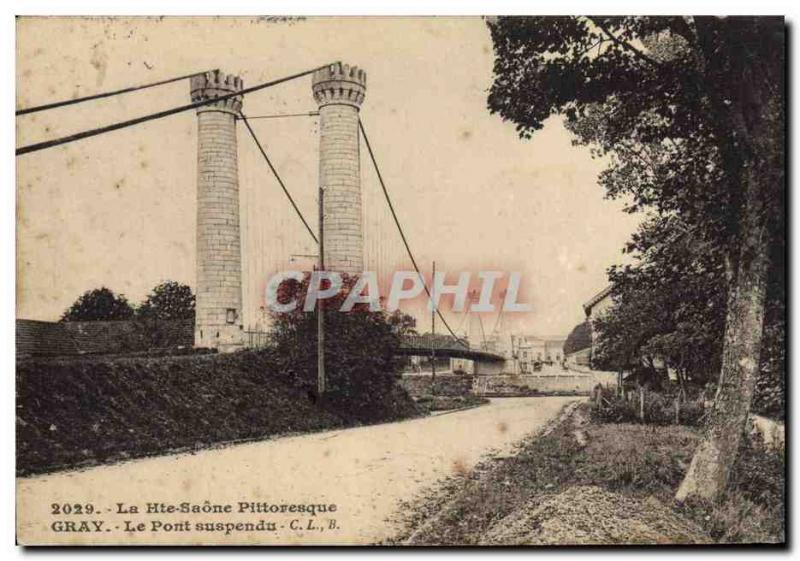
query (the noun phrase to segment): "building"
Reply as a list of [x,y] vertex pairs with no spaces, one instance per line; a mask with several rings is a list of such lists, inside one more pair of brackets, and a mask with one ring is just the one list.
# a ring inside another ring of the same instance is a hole
[[[608,285],[608,286],[596,294],[585,303],[584,302],[583,307],[587,320],[591,322],[600,317],[613,306],[612,289],[612,285]],[[593,332],[593,338],[595,337],[594,330]]]
[[562,362],[564,358],[563,347],[566,337],[556,336],[551,336],[547,337],[532,335],[515,336],[515,347],[517,362],[519,366],[518,373],[523,374],[534,372],[534,364],[539,363],[553,363],[557,364]]
[[609,285],[589,299],[583,306],[586,317],[586,323],[591,332],[591,344],[587,347],[581,348],[565,357],[567,363],[573,365],[589,367],[591,364],[591,358],[594,353],[597,337],[597,333],[594,327],[594,321],[601,317],[613,306],[612,289],[612,285]]
[[565,361],[568,366],[590,367],[591,363],[591,354],[592,348],[590,346],[576,351],[565,356]]
[[18,360],[31,358],[50,357],[62,357],[142,352],[157,349],[186,349],[191,347],[193,342],[194,320],[138,320],[55,322],[21,319],[16,319],[16,356]]

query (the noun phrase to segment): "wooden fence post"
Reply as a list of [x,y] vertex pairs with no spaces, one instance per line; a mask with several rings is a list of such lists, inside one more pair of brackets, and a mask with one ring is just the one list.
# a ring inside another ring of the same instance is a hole
[[642,386],[639,391],[640,397],[640,418],[643,423],[645,419],[645,390],[643,386]]

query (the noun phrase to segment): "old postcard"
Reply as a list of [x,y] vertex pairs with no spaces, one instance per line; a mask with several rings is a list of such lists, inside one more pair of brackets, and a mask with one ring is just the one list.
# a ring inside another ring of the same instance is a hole
[[16,18],[16,533],[20,545],[376,545],[507,546],[781,544],[786,541],[784,398],[786,360],[785,27],[783,17],[601,16],[538,17],[41,17]]

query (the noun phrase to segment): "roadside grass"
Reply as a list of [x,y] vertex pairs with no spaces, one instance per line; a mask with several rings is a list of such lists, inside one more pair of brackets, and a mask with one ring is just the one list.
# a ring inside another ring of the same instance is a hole
[[720,543],[757,544],[770,543],[783,543],[785,539],[785,453],[767,449],[759,438],[752,437],[741,445],[737,461],[732,471],[728,491],[722,501],[716,505],[699,502],[687,503],[681,507],[688,515],[699,522],[714,539]]
[[[673,496],[688,466],[700,436],[698,429],[678,425],[664,426],[633,424],[593,424],[588,421],[588,406],[584,404],[546,435],[530,437],[520,445],[515,455],[484,462],[471,473],[451,478],[434,496],[418,498],[407,507],[406,528],[393,542],[417,545],[479,545],[499,527],[518,525],[521,517],[565,491],[579,487],[596,487],[619,495],[646,509],[653,500],[675,515],[675,519],[696,526],[704,541],[723,543],[763,543],[783,541],[783,461],[780,455],[759,449],[759,443],[747,445],[733,473],[730,493],[716,506],[702,504],[680,505],[673,502]],[[599,522],[591,519],[598,514],[589,503],[584,517],[587,527]],[[685,541],[686,535],[682,534],[675,541]]]
[[414,399],[415,404],[420,411],[424,413],[428,413],[444,411],[453,411],[475,407],[489,403],[489,399],[482,397],[472,395],[456,396],[441,396],[428,394]]

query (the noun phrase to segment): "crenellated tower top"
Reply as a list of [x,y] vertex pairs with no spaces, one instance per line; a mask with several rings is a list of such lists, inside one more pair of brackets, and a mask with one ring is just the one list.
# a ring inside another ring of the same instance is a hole
[[335,104],[344,104],[359,108],[365,98],[366,82],[366,72],[358,67],[340,63],[336,63],[313,72],[312,87],[314,97],[320,107]]
[[[218,98],[243,89],[243,81],[240,77],[215,70],[194,76],[190,80],[191,101],[195,102]],[[196,108],[198,112],[207,111],[223,111],[238,114],[242,107],[243,96],[237,96]]]

